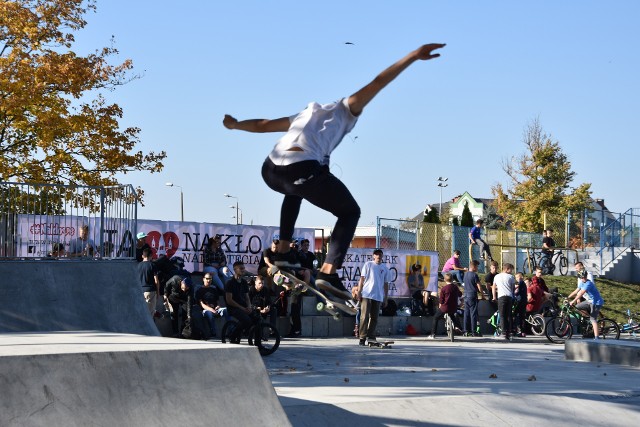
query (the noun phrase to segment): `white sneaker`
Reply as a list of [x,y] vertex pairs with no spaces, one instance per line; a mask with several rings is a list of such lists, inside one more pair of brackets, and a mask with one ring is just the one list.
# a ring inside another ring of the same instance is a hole
[[435,335],[428,335],[426,338],[426,339],[433,340],[435,339]]

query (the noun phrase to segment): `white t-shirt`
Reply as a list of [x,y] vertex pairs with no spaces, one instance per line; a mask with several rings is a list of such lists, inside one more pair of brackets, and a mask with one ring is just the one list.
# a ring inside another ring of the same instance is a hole
[[384,299],[384,283],[389,283],[390,279],[390,271],[385,263],[377,264],[373,261],[369,261],[364,264],[361,274],[364,279],[362,291],[362,297],[382,302]]
[[497,291],[498,298],[506,296],[514,298],[513,297],[515,285],[515,280],[514,275],[502,272],[496,275],[493,282],[496,287]]
[[[308,160],[315,160],[324,165],[328,165],[331,153],[340,143],[346,134],[352,130],[358,119],[351,112],[348,105],[348,98],[344,98],[339,101],[323,105],[313,102],[308,104],[307,108],[298,114],[290,117],[291,124],[286,134],[277,142],[269,156],[272,162],[278,166],[284,166]],[[293,148],[298,148],[304,151],[289,151]]]

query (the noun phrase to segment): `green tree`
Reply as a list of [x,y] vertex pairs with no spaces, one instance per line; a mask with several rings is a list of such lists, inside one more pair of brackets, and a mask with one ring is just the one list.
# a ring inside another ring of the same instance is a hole
[[569,210],[580,210],[587,206],[590,195],[590,184],[583,183],[576,187],[570,187],[576,173],[571,170],[571,163],[562,151],[560,144],[544,132],[537,118],[526,127],[523,139],[527,152],[519,157],[503,162],[503,169],[509,181],[505,188],[499,183],[491,189],[495,198],[494,206],[498,215],[518,229],[535,232],[543,230],[543,213],[564,215]]
[[[133,127],[121,129],[118,123],[124,114],[118,104],[108,104],[103,94],[138,77],[130,74],[133,66],[129,59],[118,65],[110,65],[108,60],[119,52],[112,47],[106,47],[86,56],[79,56],[71,50],[74,40],[73,33],[86,26],[83,16],[89,11],[95,11],[95,0],[1,0],[0,8],[0,179],[28,182],[102,186],[118,185],[117,174],[143,170],[158,172],[163,168],[164,151],[159,153],[136,151],[140,129]],[[143,194],[142,189],[137,189],[139,196]]]
[[473,227],[474,225],[473,217],[471,213],[467,202],[465,202],[460,222],[461,226],[469,227]]
[[426,209],[424,210],[428,213],[423,217],[423,222],[430,223],[439,223],[440,219],[438,213],[437,208],[433,207],[430,208],[432,209]]

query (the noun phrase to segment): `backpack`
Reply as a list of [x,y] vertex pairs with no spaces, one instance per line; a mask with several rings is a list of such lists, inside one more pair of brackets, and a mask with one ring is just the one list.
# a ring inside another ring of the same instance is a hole
[[388,299],[387,301],[387,305],[383,308],[382,309],[382,315],[385,316],[394,316],[397,310],[397,303],[392,299]]

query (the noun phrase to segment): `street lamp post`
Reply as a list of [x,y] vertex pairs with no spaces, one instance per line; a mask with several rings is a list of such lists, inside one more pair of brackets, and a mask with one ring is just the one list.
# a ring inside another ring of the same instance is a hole
[[[236,206],[235,204],[236,213],[236,225],[241,224],[242,221],[241,220],[239,214],[240,211],[239,206],[239,198],[226,193],[225,192],[224,197],[237,199],[236,200]],[[233,208],[233,206],[230,207]]]
[[236,209],[236,216],[232,217],[233,218],[238,218],[238,211],[239,213],[240,225],[243,221],[242,220],[243,216],[242,209],[239,208],[239,207],[231,205],[229,208],[234,209]]
[[184,222],[184,205],[183,190],[182,186],[176,185],[175,184],[171,182],[167,182],[165,185],[169,187],[176,187],[180,188],[180,196],[181,216],[181,222]]
[[440,198],[439,215],[442,219],[442,190],[443,188],[448,186],[449,185],[445,182],[448,181],[448,177],[438,177],[437,182],[438,180],[438,182],[437,186],[440,187]]

